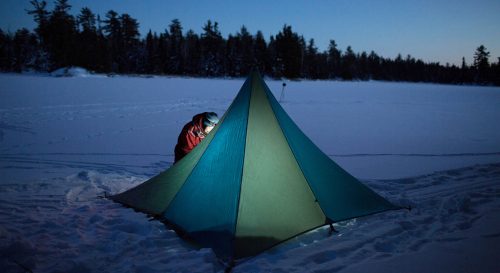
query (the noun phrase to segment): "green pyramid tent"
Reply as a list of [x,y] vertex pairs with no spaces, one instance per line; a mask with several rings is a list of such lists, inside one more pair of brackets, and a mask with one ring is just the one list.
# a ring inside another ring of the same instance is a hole
[[254,71],[248,78],[218,125],[193,151],[169,169],[132,189],[111,197],[111,199],[140,211],[157,216],[169,223],[176,229],[203,246],[211,247],[221,259],[237,259],[255,255],[301,233],[335,222],[399,208],[378,195],[340,167],[311,142],[286,113],[272,94],[258,72]]

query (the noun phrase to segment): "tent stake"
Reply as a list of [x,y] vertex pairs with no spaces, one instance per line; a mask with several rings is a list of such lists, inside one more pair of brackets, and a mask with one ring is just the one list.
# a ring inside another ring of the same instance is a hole
[[284,81],[282,84],[282,89],[280,97],[279,102],[282,103],[285,97],[285,93],[284,93],[286,85],[286,84]]
[[234,260],[232,257],[229,263],[226,267],[224,272],[227,273],[233,272],[232,271],[233,267],[234,269],[235,264]]
[[338,233],[338,231],[334,228],[333,223],[329,223],[330,228],[329,233],[329,235],[332,235],[334,233]]

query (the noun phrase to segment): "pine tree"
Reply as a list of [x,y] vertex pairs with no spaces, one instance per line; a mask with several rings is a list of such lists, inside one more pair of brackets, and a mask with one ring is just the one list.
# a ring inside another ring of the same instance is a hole
[[64,67],[69,66],[75,63],[75,56],[77,55],[75,51],[76,25],[74,17],[69,14],[71,7],[68,2],[68,0],[56,0],[54,9],[51,13],[49,20],[47,31],[48,31],[49,49],[50,54],[53,64],[53,68]]
[[124,73],[128,73],[137,72],[137,68],[141,59],[139,48],[140,43],[139,39],[140,37],[139,30],[139,24],[136,19],[132,18],[129,14],[122,14],[119,19],[121,25],[122,35],[122,54],[119,59],[120,72]]
[[492,79],[494,84],[498,86],[500,86],[500,57],[497,58],[497,63],[493,65],[492,66],[491,68],[493,75]]
[[201,61],[202,71],[205,76],[220,76],[224,74],[223,67],[223,63],[224,41],[218,28],[218,24],[216,21],[213,25],[209,19],[203,28],[204,32],[201,36]]
[[268,46],[269,61],[270,65],[269,70],[269,74],[276,78],[280,78],[283,77],[284,66],[283,63],[278,56],[277,50],[277,46],[276,41],[273,35],[272,36],[271,34],[270,39]]
[[395,58],[392,66],[391,73],[393,76],[395,81],[401,81],[405,80],[404,77],[404,62],[401,54],[399,52],[396,58]]
[[170,33],[169,40],[169,50],[170,56],[168,62],[168,73],[171,74],[180,75],[184,73],[184,56],[183,52],[184,42],[184,37],[182,31],[182,25],[178,19],[174,19],[169,26]]
[[94,57],[95,61],[95,66],[96,71],[100,72],[104,72],[108,73],[111,72],[110,66],[109,55],[110,55],[108,45],[108,41],[104,34],[103,21],[99,15],[97,15],[97,21],[96,30],[97,38],[96,53]]
[[77,23],[79,27],[80,31],[77,36],[78,36],[77,51],[78,51],[77,58],[77,65],[84,67],[88,69],[95,70],[99,68],[99,62],[97,57],[101,55],[98,51],[100,50],[99,45],[99,37],[97,31],[97,23],[95,15],[89,8],[85,7],[81,9],[80,13],[77,17]]
[[284,25],[283,29],[276,35],[275,42],[276,57],[275,61],[278,68],[278,75],[282,75],[288,78],[298,78],[300,75],[303,57],[304,47],[304,43],[303,38],[298,35],[297,33],[293,32],[291,26]]
[[500,62],[490,64],[488,59],[490,54],[483,45],[476,49],[473,65],[467,65],[463,57],[461,67],[449,64],[443,65],[437,62],[425,63],[408,55],[404,59],[399,54],[394,60],[377,55],[374,51],[355,53],[349,45],[344,53],[337,48],[335,41],[331,40],[328,49],[323,52],[319,52],[312,38],[306,43],[303,36],[292,31],[292,27],[286,25],[266,43],[261,31],[257,31],[256,35],[251,35],[244,25],[235,35],[229,35],[227,41],[220,33],[217,22],[208,21],[203,27],[203,32],[200,36],[190,29],[184,37],[180,20],[174,19],[164,33],[158,35],[149,31],[145,39],[139,39],[139,22],[127,14],[120,15],[112,10],[106,13],[106,19],[102,21],[86,7],[82,9],[76,18],[69,14],[71,7],[67,0],[56,0],[54,9],[50,12],[46,10],[47,2],[39,0],[31,0],[32,10],[27,10],[37,24],[34,35],[22,29],[18,31],[14,35],[5,33],[0,28],[0,69],[4,71],[20,71],[31,68],[43,70],[64,66],[77,65],[102,72],[135,73],[158,73],[212,76],[242,76],[247,74],[252,66],[256,66],[265,74],[277,77],[295,78],[299,77],[316,78],[370,79],[439,82],[446,83],[463,83],[500,84]]
[[240,41],[239,37],[229,34],[226,42],[225,53],[225,61],[224,63],[226,74],[233,77],[236,76],[240,76],[240,70],[241,60],[239,54],[239,49],[241,41]]
[[145,46],[145,73],[152,74],[157,74],[161,73],[161,66],[159,50],[159,39],[156,33],[153,34],[150,29],[146,37]]
[[255,65],[262,73],[266,73],[270,74],[271,72],[271,66],[269,58],[269,53],[268,46],[265,40],[261,31],[257,31],[257,32],[254,39],[254,47],[253,49],[255,61]]
[[356,69],[355,65],[356,61],[356,56],[351,47],[352,46],[348,46],[346,50],[346,51],[342,57],[341,66],[341,75],[342,79],[347,80],[351,80],[355,78],[356,74]]
[[377,80],[381,78],[381,58],[372,50],[368,56],[368,71],[370,79],[374,79]]
[[476,74],[475,79],[476,82],[482,84],[486,83],[488,79],[488,74],[490,66],[488,58],[489,60],[490,53],[486,51],[486,48],[482,45],[477,48],[475,53],[474,56],[474,66],[476,70]]
[[340,67],[341,61],[341,51],[337,49],[337,45],[335,41],[331,39],[329,44],[328,51],[328,58],[327,58],[329,78],[336,78],[340,76],[341,66]]
[[367,80],[370,78],[369,69],[369,64],[368,57],[367,53],[363,51],[358,57],[358,59],[356,63],[358,68],[357,69],[358,73],[357,78],[361,80]]
[[36,36],[29,32],[30,31],[25,28],[16,31],[13,41],[13,70],[17,72],[21,72],[29,68],[33,68],[35,60],[36,49],[38,45]]
[[307,78],[317,79],[319,77],[318,56],[318,50],[316,46],[315,47],[314,39],[310,39],[305,52],[304,60],[304,64],[303,68],[304,68],[303,76]]
[[472,78],[468,75],[470,75],[470,69],[465,60],[465,57],[462,57],[462,61],[460,69],[460,73],[459,77],[460,79],[460,83],[465,84],[463,83],[468,83],[472,82]]
[[184,50],[186,58],[185,59],[185,67],[184,69],[186,74],[191,75],[199,75],[201,72],[200,64],[201,56],[201,50],[200,39],[198,35],[192,30],[188,30],[186,34],[184,46]]
[[158,44],[158,48],[159,62],[162,74],[168,74],[169,72],[170,49],[169,44],[170,46],[170,35],[167,28],[165,31],[159,35]]
[[2,31],[4,30],[0,29],[0,71],[10,71],[11,69],[11,62],[12,58],[10,52],[12,46],[10,36]]
[[49,19],[50,13],[46,9],[46,1],[33,0],[29,2],[33,5],[33,10],[26,10],[28,14],[33,16],[37,26],[35,29],[35,33],[37,34],[38,43],[39,45],[36,50],[34,66],[33,68],[38,70],[45,71],[49,71],[52,65],[51,61],[52,57],[49,51],[49,34],[50,36],[49,27]]
[[320,53],[317,55],[318,77],[320,79],[327,79],[329,78],[328,61],[328,56],[327,52],[322,52],[324,53]]
[[77,22],[80,28],[80,31],[84,33],[91,33],[93,34],[97,32],[96,23],[96,17],[94,13],[87,7],[85,7],[81,9],[80,13],[77,17]]
[[239,50],[240,65],[238,73],[240,75],[246,75],[250,72],[252,68],[255,63],[254,48],[254,40],[252,36],[248,31],[244,24],[237,35],[238,39],[240,42]]
[[106,65],[107,69],[111,72],[120,72],[121,57],[123,56],[124,52],[122,43],[123,39],[122,34],[122,28],[121,23],[117,12],[111,10],[106,13],[106,19],[102,22],[104,23],[103,30],[108,43],[107,48],[107,52],[108,50]]
[[33,15],[34,16],[34,20],[37,24],[35,31],[38,35],[41,44],[44,45],[46,38],[47,40],[48,29],[47,31],[48,23],[48,19],[50,14],[46,9],[46,5],[47,5],[46,1],[31,0],[30,2],[33,7],[33,10],[26,10],[29,15]]
[[228,74],[232,76],[244,76],[248,74],[253,66],[256,62],[254,51],[254,39],[245,26],[242,26],[239,32],[234,36],[230,34],[226,42],[225,65],[225,69]]

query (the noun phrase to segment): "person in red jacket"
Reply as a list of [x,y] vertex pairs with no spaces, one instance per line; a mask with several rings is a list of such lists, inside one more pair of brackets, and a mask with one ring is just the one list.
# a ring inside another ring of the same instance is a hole
[[213,112],[204,112],[194,116],[191,122],[187,123],[183,128],[178,138],[178,142],[175,148],[175,159],[174,164],[176,163],[185,156],[205,138],[216,125],[219,121],[217,114]]

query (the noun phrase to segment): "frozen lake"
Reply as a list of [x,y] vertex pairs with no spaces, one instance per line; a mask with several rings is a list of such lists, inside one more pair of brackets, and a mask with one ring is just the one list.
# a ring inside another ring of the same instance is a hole
[[[53,78],[36,76],[0,75],[0,137],[2,161],[0,166],[3,178],[10,177],[18,179],[64,173],[69,174],[80,168],[92,168],[109,172],[128,172],[150,176],[167,167],[173,160],[173,151],[180,128],[198,112],[213,111],[222,115],[236,95],[244,79],[221,80],[216,79],[104,77]],[[433,171],[500,161],[500,88],[401,83],[365,82],[300,81],[288,83],[282,105],[304,132],[327,154],[358,178],[398,178],[425,174]],[[281,81],[266,81],[278,99],[281,92]]]
[[[9,272],[24,272],[27,268],[35,272],[222,272],[223,268],[209,249],[198,250],[187,244],[157,221],[151,221],[144,215],[97,197],[105,192],[117,193],[136,185],[172,165],[174,147],[181,128],[196,113],[210,111],[223,115],[243,83],[244,79],[207,79],[156,77],[110,77],[99,76],[60,78],[37,75],[0,74],[0,254],[0,267]],[[235,268],[236,272],[365,272],[369,269],[378,272],[492,272],[499,268],[500,234],[500,88],[425,84],[372,82],[288,81],[281,104],[303,131],[327,154],[341,166],[389,200],[414,207],[411,212],[396,211],[339,223],[337,235],[328,237],[326,229],[319,229],[294,239]],[[269,79],[265,81],[278,99],[281,94],[282,82]]]

